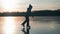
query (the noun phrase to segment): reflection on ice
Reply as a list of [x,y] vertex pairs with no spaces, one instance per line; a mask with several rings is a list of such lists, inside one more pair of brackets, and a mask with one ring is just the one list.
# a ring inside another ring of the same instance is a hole
[[5,19],[3,29],[4,34],[14,34],[15,26],[14,21],[14,17],[6,17],[5,16],[4,21]]
[[41,17],[30,17],[30,23],[31,29],[23,28],[21,25],[21,23],[26,19],[23,17],[3,17],[5,18],[1,17],[0,18],[0,28],[1,26],[0,30],[0,34],[27,34],[25,33],[32,34],[60,34],[60,17],[43,17],[39,16]]

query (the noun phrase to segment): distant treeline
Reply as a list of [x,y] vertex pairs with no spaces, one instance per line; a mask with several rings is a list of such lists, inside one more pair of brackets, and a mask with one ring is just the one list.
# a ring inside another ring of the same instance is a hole
[[33,14],[39,16],[37,15],[42,16],[60,16],[60,9],[56,10],[46,10],[34,11],[32,12]]
[[42,10],[32,11],[33,12],[38,12],[42,11],[45,12],[43,11],[47,12],[50,11],[48,12],[52,11],[56,11],[59,12],[60,10],[60,9],[56,10]]
[[[60,9],[56,10],[45,10],[33,11],[31,12],[30,16],[60,16]],[[0,16],[23,16],[27,13],[25,12],[3,12],[5,13],[0,13]]]

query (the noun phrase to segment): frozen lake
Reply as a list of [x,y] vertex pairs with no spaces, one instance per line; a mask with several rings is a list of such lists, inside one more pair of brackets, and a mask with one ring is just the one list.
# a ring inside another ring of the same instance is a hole
[[25,28],[24,30],[22,25],[21,27],[21,23],[24,22],[25,18],[26,17],[21,16],[23,17],[16,16],[18,17],[0,17],[0,34],[60,34],[60,15],[59,17],[55,16],[54,17],[52,16],[38,16],[30,17],[30,23],[31,29],[30,29]]

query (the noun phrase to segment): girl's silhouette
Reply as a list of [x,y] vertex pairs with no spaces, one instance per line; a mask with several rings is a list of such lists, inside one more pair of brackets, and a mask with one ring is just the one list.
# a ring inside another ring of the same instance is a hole
[[30,27],[29,24],[29,16],[31,12],[32,8],[32,5],[30,3],[29,6],[27,9],[26,15],[25,16],[26,20],[22,23],[22,26],[25,27],[25,23],[27,23],[27,26]]

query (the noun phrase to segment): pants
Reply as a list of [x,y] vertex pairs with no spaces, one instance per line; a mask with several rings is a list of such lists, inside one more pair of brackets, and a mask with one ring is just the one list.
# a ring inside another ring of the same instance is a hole
[[26,20],[21,24],[25,25],[26,22],[28,27],[29,25],[29,16],[26,16]]

